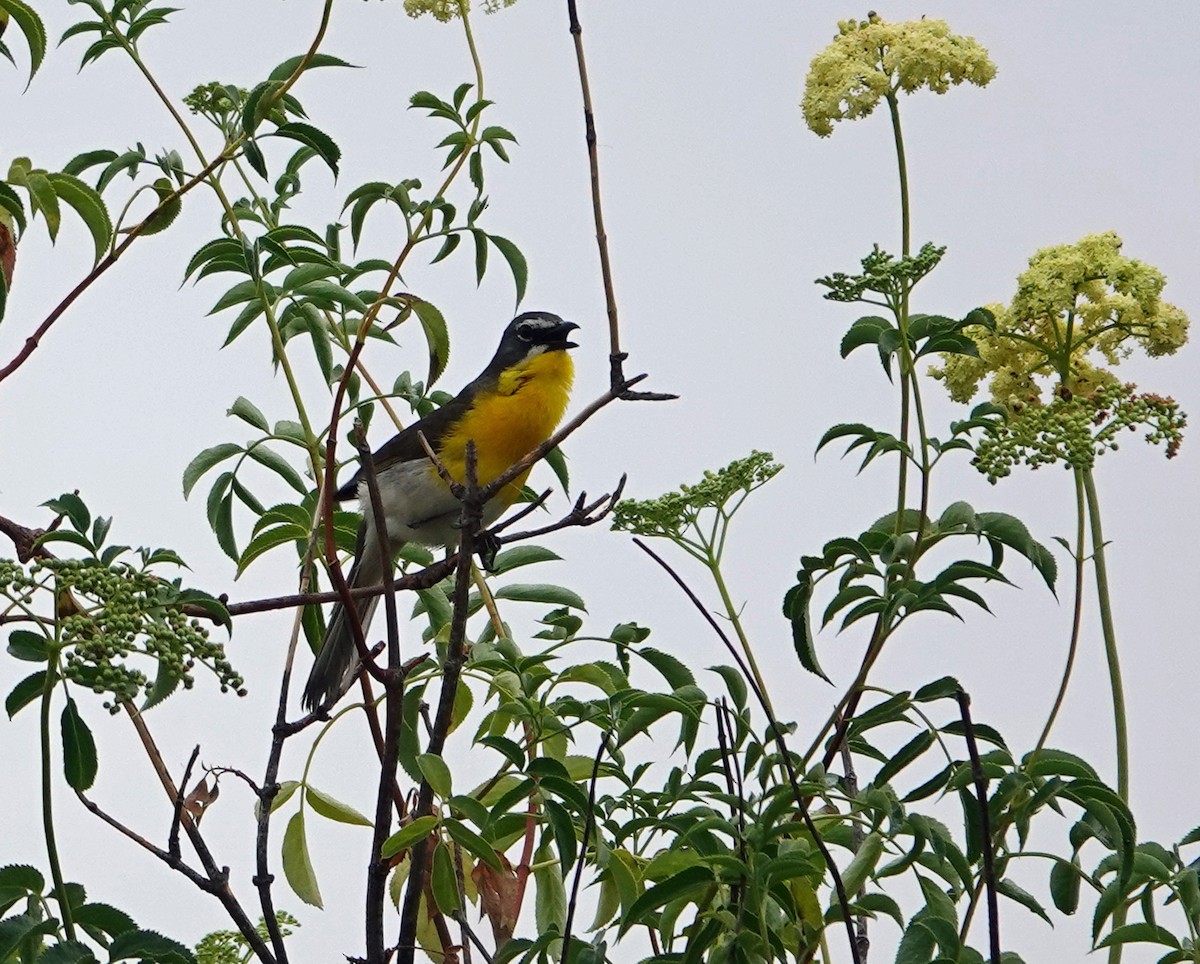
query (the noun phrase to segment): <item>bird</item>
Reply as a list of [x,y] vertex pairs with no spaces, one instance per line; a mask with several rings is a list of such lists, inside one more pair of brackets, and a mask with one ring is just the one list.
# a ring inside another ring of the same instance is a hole
[[[461,505],[421,444],[418,433],[422,434],[454,481],[464,482],[467,443],[475,441],[477,484],[485,486],[551,436],[566,411],[574,375],[573,361],[567,350],[578,346],[567,338],[579,326],[547,311],[527,311],[514,318],[506,327],[490,363],[449,402],[410,425],[381,446],[372,458],[392,557],[406,542],[449,547],[459,543]],[[345,689],[360,668],[350,616],[340,603],[333,610],[322,643],[303,692],[302,704],[310,712],[333,702]],[[352,478],[334,494],[338,502],[358,498],[363,517],[357,533],[354,561],[347,580],[350,588],[381,586],[392,562],[381,553],[364,470],[361,465]],[[497,492],[484,507],[482,524],[489,527],[518,497],[529,474],[528,468]],[[359,599],[355,604],[358,619],[365,633],[379,601],[379,595]]]

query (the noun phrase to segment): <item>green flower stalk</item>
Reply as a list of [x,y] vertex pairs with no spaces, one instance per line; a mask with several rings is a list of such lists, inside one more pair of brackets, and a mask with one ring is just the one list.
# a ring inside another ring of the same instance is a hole
[[757,665],[750,642],[741,624],[739,607],[734,604],[721,572],[721,562],[731,520],[748,496],[780,472],[784,466],[774,462],[772,453],[754,451],[748,456],[716,471],[705,471],[703,480],[693,485],[684,484],[677,490],[649,500],[624,500],[614,509],[612,528],[641,536],[665,538],[676,544],[709,570],[721,599],[725,613],[733,626],[756,683],[769,707],[768,689]]
[[945,20],[916,20],[889,24],[873,14],[865,21],[848,20],[839,22],[839,34],[811,63],[801,104],[807,127],[820,136],[830,136],[835,122],[869,116],[882,99],[892,100],[899,91],[911,93],[923,87],[940,94],[964,82],[984,86],[993,79],[997,71],[986,50],[972,38],[952,34]]
[[[994,306],[995,329],[974,326],[966,330],[978,346],[978,356],[948,355],[931,372],[957,401],[968,401],[986,378],[993,401],[1007,410],[1007,417],[994,422],[976,448],[975,466],[994,482],[1022,463],[1033,468],[1059,461],[1074,472],[1080,533],[1086,521],[1113,699],[1119,793],[1128,800],[1130,779],[1124,695],[1108,584],[1105,543],[1093,469],[1097,456],[1117,448],[1119,433],[1144,427],[1147,442],[1165,445],[1168,459],[1177,453],[1187,418],[1173,399],[1137,391],[1109,370],[1139,347],[1152,358],[1173,353],[1186,342],[1189,322],[1184,312],[1161,299],[1165,278],[1156,268],[1122,254],[1122,240],[1111,231],[1038,251],[1030,260],[1009,307]],[[1054,711],[1062,701],[1071,667],[1070,659]],[[1072,551],[1082,559],[1086,548],[1080,538]],[[1070,648],[1073,653],[1079,628],[1077,619]]]

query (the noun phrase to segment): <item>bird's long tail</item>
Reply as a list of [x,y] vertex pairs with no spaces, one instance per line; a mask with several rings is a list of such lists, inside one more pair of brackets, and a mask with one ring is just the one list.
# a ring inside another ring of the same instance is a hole
[[[343,605],[337,604],[332,612],[321,648],[311,671],[302,696],[302,704],[308,711],[330,702],[341,693],[357,670],[359,664],[350,617]],[[375,539],[364,539],[360,537],[359,551],[347,581],[350,588],[377,586],[384,581],[384,569],[382,557]],[[362,629],[366,633],[380,597],[374,596],[357,601],[356,610]]]

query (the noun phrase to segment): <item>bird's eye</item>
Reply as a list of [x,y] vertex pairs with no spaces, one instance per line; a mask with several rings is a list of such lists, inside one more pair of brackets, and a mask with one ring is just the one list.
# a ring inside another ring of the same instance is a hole
[[532,326],[524,325],[517,328],[516,333],[519,339],[525,342],[529,342],[533,340],[534,330]]

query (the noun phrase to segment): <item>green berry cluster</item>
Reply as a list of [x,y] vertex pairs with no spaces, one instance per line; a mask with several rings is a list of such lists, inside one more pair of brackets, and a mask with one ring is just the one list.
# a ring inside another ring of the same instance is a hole
[[[614,510],[612,528],[644,536],[659,536],[674,539],[680,538],[685,529],[694,524],[703,510],[708,509],[730,516],[748,494],[767,482],[782,470],[783,466],[773,461],[773,454],[754,451],[750,455],[716,471],[706,471],[702,480],[694,485],[682,484],[679,489],[650,500],[623,500]],[[727,504],[736,497],[736,503],[731,507]]]
[[829,276],[817,279],[816,283],[830,289],[823,297],[838,302],[856,302],[862,300],[865,292],[875,292],[895,301],[913,288],[917,282],[935,268],[946,251],[946,247],[925,243],[916,255],[895,258],[875,245],[873,252],[862,259],[862,273],[853,276],[839,271]]
[[1013,406],[1007,418],[994,421],[977,447],[973,464],[993,482],[1010,474],[1014,466],[1024,464],[1034,469],[1061,461],[1066,468],[1090,468],[1101,454],[1119,449],[1118,436],[1123,431],[1136,432],[1140,426],[1148,429],[1144,439],[1152,444],[1164,444],[1168,459],[1177,455],[1187,418],[1174,399],[1150,393],[1136,393],[1134,384],[1104,383],[1091,395],[1074,395],[1061,387],[1051,403]]
[[100,694],[111,694],[113,700],[104,705],[115,713],[121,702],[133,700],[153,686],[144,672],[129,663],[131,658],[146,657],[154,661],[165,678],[178,680],[186,688],[193,687],[195,666],[207,666],[219,680],[222,692],[232,690],[244,695],[243,680],[226,658],[223,644],[210,640],[208,630],[196,619],[188,617],[179,603],[179,585],[121,563],[108,566],[94,559],[44,559],[34,562],[27,571],[11,562],[0,562],[0,586],[11,599],[37,586],[54,586],[64,676]]

